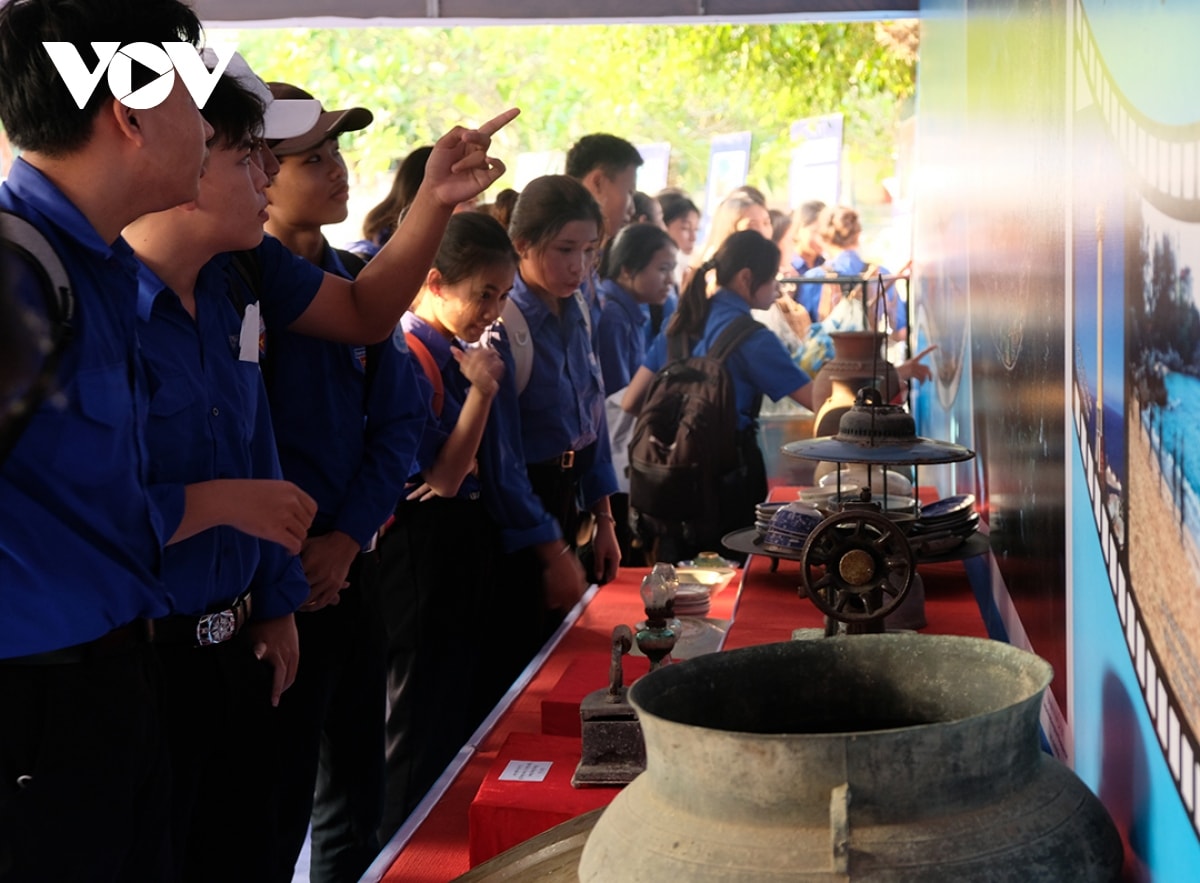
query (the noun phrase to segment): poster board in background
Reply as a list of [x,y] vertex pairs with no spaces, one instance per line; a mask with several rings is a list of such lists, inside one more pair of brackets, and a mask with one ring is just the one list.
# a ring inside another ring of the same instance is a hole
[[668,174],[671,146],[669,142],[658,142],[647,144],[637,144],[636,148],[643,159],[643,165],[637,169],[637,190],[652,196],[664,189],[668,186]]
[[801,119],[792,125],[790,131],[793,144],[789,174],[789,205],[794,208],[809,200],[819,200],[830,205],[840,204],[841,164],[843,141],[843,116],[839,113]]
[[704,203],[698,242],[705,240],[715,208],[731,191],[746,183],[750,160],[751,132],[745,131],[724,135],[717,135],[712,138]]

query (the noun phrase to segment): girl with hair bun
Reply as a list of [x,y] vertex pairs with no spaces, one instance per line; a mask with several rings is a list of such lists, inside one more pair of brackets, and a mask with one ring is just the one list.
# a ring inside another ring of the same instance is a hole
[[[816,233],[824,245],[825,263],[806,272],[805,278],[823,279],[829,275],[861,276],[867,273],[873,277],[887,277],[891,272],[880,265],[870,265],[859,256],[858,251],[862,229],[861,218],[855,210],[846,206],[827,206],[821,212],[816,223]],[[890,340],[902,341],[907,338],[907,308],[893,283],[886,286],[881,318],[885,317]],[[836,302],[823,305],[820,299],[824,286],[806,284],[801,286],[801,302],[807,307],[814,321],[825,321]],[[877,303],[878,284],[870,284],[868,310],[874,317],[880,309]]]

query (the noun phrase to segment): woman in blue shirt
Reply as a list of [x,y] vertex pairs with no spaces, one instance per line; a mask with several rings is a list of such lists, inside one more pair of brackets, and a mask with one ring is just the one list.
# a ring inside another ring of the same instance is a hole
[[623,228],[616,237],[609,252],[600,291],[604,303],[598,328],[597,346],[607,397],[607,418],[614,469],[619,489],[610,499],[623,565],[640,565],[644,563],[641,541],[635,541],[628,517],[629,480],[626,469],[633,418],[619,405],[630,380],[642,363],[651,334],[651,309],[657,306],[661,315],[663,304],[671,293],[678,249],[666,231],[651,223],[636,223]]
[[[754,230],[742,230],[729,236],[711,259],[699,267],[664,335],[657,337],[628,388],[622,404],[627,411],[637,414],[654,375],[668,363],[668,338],[684,341],[683,351],[695,356],[704,356],[730,324],[753,309],[767,309],[777,296],[775,279],[781,254],[777,246]],[[795,366],[782,342],[764,326],[758,329],[731,353],[724,364],[734,387],[737,412],[738,445],[744,474],[737,500],[723,501],[722,516],[730,530],[753,523],[755,505],[767,497],[767,481],[764,459],[757,442],[757,412],[763,395],[775,401],[787,396],[806,407],[812,407],[808,375]],[[660,537],[659,557],[667,561],[689,557],[702,549],[690,547],[679,531]],[[718,289],[712,298],[706,298],[709,271],[715,271]]]
[[418,456],[418,473],[380,542],[382,598],[389,637],[389,684],[387,802],[381,833],[385,837],[398,828],[530,658],[514,636],[529,628],[528,609],[509,600],[497,579],[497,561],[509,554],[539,562],[533,586],[542,586],[542,605],[555,608],[572,606],[585,589],[582,568],[564,541],[558,524],[535,495],[526,474],[511,356],[505,347],[472,347],[497,320],[513,284],[518,258],[501,224],[483,213],[465,212],[453,215],[415,307],[402,318],[402,333],[434,386],[434,404]]
[[650,321],[649,306],[663,304],[672,289],[673,273],[678,249],[665,230],[650,223],[637,223],[623,228],[614,240],[600,288],[604,304],[597,332],[597,350],[606,391],[610,396],[624,390],[643,360],[647,345],[645,327]]
[[[822,210],[816,223],[816,232],[823,244],[826,259],[824,263],[805,272],[805,278],[822,279],[829,275],[857,277],[867,275],[877,280],[868,285],[868,310],[873,315],[880,310],[878,303],[878,277],[890,276],[890,271],[878,265],[870,265],[859,256],[858,250],[862,227],[858,213],[847,206],[829,206]],[[900,297],[893,282],[887,285],[880,317],[885,318],[890,340],[903,341],[907,336],[907,305]],[[814,321],[825,321],[836,300],[824,305],[820,302],[824,285],[801,284],[800,300],[808,309]]]
[[[593,347],[591,320],[578,292],[592,266],[605,223],[599,206],[583,185],[568,176],[542,176],[525,187],[514,206],[509,233],[521,260],[511,296],[528,331],[513,343],[532,348],[532,369],[528,383],[520,393],[521,435],[530,481],[546,507],[558,520],[568,543],[579,548],[589,576],[603,583],[615,577],[620,555],[608,498],[617,488],[610,450],[600,364]],[[546,610],[548,631],[559,618]]]

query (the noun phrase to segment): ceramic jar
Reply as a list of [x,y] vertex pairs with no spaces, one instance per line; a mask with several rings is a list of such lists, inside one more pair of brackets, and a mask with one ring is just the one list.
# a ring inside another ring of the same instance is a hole
[[1040,750],[1037,716],[1052,673],[1046,661],[1004,643],[965,637],[888,634],[839,637],[765,645],[702,656],[639,679],[628,694],[642,724],[648,768],[607,807],[587,841],[578,871],[581,883],[659,883],[665,879],[709,883],[789,881],[865,881],[1058,883],[1119,880],[1123,852],[1115,826],[1098,800],[1069,769]]
[[886,402],[896,397],[901,389],[899,376],[895,368],[882,356],[882,348],[887,336],[880,331],[831,332],[834,343],[834,357],[823,365],[813,381],[813,408],[817,415],[814,421],[814,437],[837,434],[837,419],[853,405],[858,388],[869,386],[879,388]]

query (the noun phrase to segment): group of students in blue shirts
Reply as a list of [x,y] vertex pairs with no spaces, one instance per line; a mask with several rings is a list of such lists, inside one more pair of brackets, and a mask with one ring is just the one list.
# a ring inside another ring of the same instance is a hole
[[[516,115],[508,111],[476,130],[456,128],[438,141],[407,222],[357,279],[323,245],[316,216],[288,227],[288,195],[345,209],[345,170],[336,154],[336,133],[365,124],[362,113],[332,112],[284,83],[271,92],[235,56],[201,113],[180,80],[155,108],[129,108],[100,88],[83,109],[77,108],[41,45],[45,41],[199,42],[195,13],[183,3],[124,0],[102,5],[32,0],[0,8],[0,120],[22,153],[0,191],[0,209],[31,228],[67,271],[71,312],[50,318],[69,327],[53,392],[22,427],[0,467],[0,847],[0,877],[16,880],[288,880],[307,824],[319,754],[342,709],[370,706],[379,723],[363,737],[383,748],[383,668],[373,698],[355,701],[346,690],[367,668],[335,658],[353,646],[342,637],[380,619],[356,613],[356,571],[409,476],[427,417],[422,381],[391,333],[421,286],[455,206],[485,190],[505,169],[487,151],[491,135]],[[373,856],[379,808],[359,794],[360,816],[333,812],[328,879],[356,879]],[[4,261],[13,297],[31,308],[43,302],[46,284],[36,256]],[[262,236],[268,201],[282,239]],[[357,849],[355,871],[333,866]],[[350,772],[354,750],[330,771]]]
[[[314,880],[356,880],[590,583],[612,580],[622,557],[622,446],[609,424],[633,413],[673,334],[700,355],[733,319],[773,301],[779,248],[753,231],[732,235],[675,303],[676,243],[655,223],[632,223],[638,154],[629,141],[602,133],[582,138],[568,154],[566,173],[532,180],[517,198],[507,229],[484,213],[454,212],[504,174],[489,141],[517,112],[439,138],[403,219],[368,263],[331,247],[320,230],[346,218],[348,187],[337,136],[372,122],[365,107],[331,111],[297,85],[263,82],[235,54],[200,112],[180,82],[158,107],[131,109],[101,89],[79,110],[41,49],[42,40],[200,41],[194,12],[176,0],[119,0],[99,7],[65,0],[17,0],[0,9],[0,121],[22,153],[0,191],[0,208],[32,225],[66,267],[74,308],[53,397],[40,404],[0,466],[0,873],[14,880],[289,880],[311,818]],[[745,457],[753,461],[756,398],[789,396],[805,404],[807,379],[765,328],[730,359]],[[34,258],[6,262],[17,301],[38,304],[46,292]],[[766,493],[760,451],[746,499]],[[695,224],[689,201],[663,221]]]

